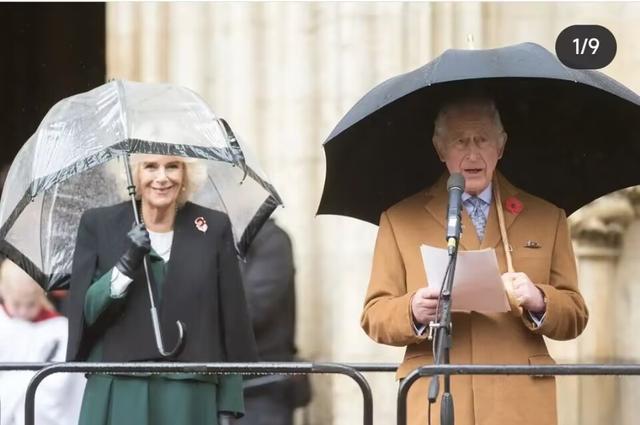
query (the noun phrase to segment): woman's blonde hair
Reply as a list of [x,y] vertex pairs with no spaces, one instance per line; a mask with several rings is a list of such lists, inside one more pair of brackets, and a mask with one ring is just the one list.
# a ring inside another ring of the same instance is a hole
[[[192,195],[198,191],[206,181],[207,175],[206,166],[202,160],[193,158],[177,156],[172,156],[182,164],[184,172],[182,186],[177,199],[177,208],[183,207],[186,202],[190,200]],[[140,199],[140,190],[139,174],[142,164],[151,154],[134,154],[130,156],[130,164],[132,173],[133,183],[136,187],[136,199]]]

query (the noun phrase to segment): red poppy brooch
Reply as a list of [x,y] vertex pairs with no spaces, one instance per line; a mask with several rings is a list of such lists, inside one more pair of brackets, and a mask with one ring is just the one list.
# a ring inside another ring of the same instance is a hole
[[521,201],[517,198],[512,196],[505,200],[505,207],[507,211],[508,211],[512,214],[517,215],[522,211],[524,207]]
[[203,232],[203,233],[207,231],[208,227],[207,223],[205,219],[206,218],[199,216],[201,217],[198,217],[194,220],[195,226],[199,231]]

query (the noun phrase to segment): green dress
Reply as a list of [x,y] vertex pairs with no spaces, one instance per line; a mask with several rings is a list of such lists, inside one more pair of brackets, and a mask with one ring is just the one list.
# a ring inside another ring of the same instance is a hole
[[[241,375],[205,375],[181,373],[163,375],[139,374],[135,376],[117,375],[88,375],[79,421],[79,425],[142,425],[146,424],[161,425],[218,425],[218,413],[223,412],[240,417],[244,412],[242,380]],[[93,324],[99,316],[114,300],[110,295],[111,272],[107,272],[90,286],[85,299],[84,314],[87,325]],[[159,287],[158,293],[160,298],[168,264],[152,250],[149,257],[151,270]],[[102,348],[99,342],[93,348],[87,361],[92,362],[102,362]]]

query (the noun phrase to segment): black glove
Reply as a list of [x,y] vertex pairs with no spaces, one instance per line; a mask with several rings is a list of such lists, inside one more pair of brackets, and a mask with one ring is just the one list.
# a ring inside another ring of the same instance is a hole
[[143,223],[136,225],[128,232],[127,237],[130,243],[130,247],[128,249],[117,262],[115,267],[123,274],[132,279],[136,270],[142,263],[145,255],[149,253],[151,248],[150,236]]

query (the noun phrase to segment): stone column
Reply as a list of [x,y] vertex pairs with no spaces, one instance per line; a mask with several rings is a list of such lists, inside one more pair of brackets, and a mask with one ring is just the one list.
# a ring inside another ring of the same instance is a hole
[[[610,323],[613,318],[615,294],[618,289],[615,284],[617,261],[620,254],[619,243],[598,237],[591,238],[579,238],[576,242],[576,254],[579,260],[579,275],[580,289],[589,309],[591,319],[583,334],[575,340],[554,342],[555,359],[560,363],[609,363],[615,356],[615,332]],[[558,408],[560,424],[600,425],[606,423],[615,423],[608,420],[615,409],[616,377],[557,377]]]
[[[633,208],[626,192],[619,192],[600,199],[575,213],[570,219],[578,265],[580,289],[589,309],[590,319],[587,327],[580,337],[573,341],[549,343],[559,363],[610,363],[616,360],[618,351],[616,342],[619,335],[615,325],[619,319],[619,300],[625,286],[617,276],[621,272],[620,255],[626,251],[622,247],[622,242],[627,243],[629,233],[624,230],[635,216]],[[606,423],[617,423],[618,391],[619,378],[613,377],[588,377],[558,377],[558,402],[561,424],[573,424],[596,425]]]
[[[615,333],[616,353],[615,361],[621,363],[632,363],[636,364],[640,362],[640,341],[638,330],[640,323],[640,261],[638,261],[640,250],[640,191],[639,186],[626,191],[635,213],[635,218],[625,230],[620,259],[618,265],[618,271],[615,281],[616,291],[614,295],[615,305],[614,303],[615,322],[608,324],[612,327],[611,331]],[[616,395],[618,402],[617,408],[619,416],[615,421],[609,422],[624,425],[638,424],[638,411],[640,404],[639,377],[620,377]]]

